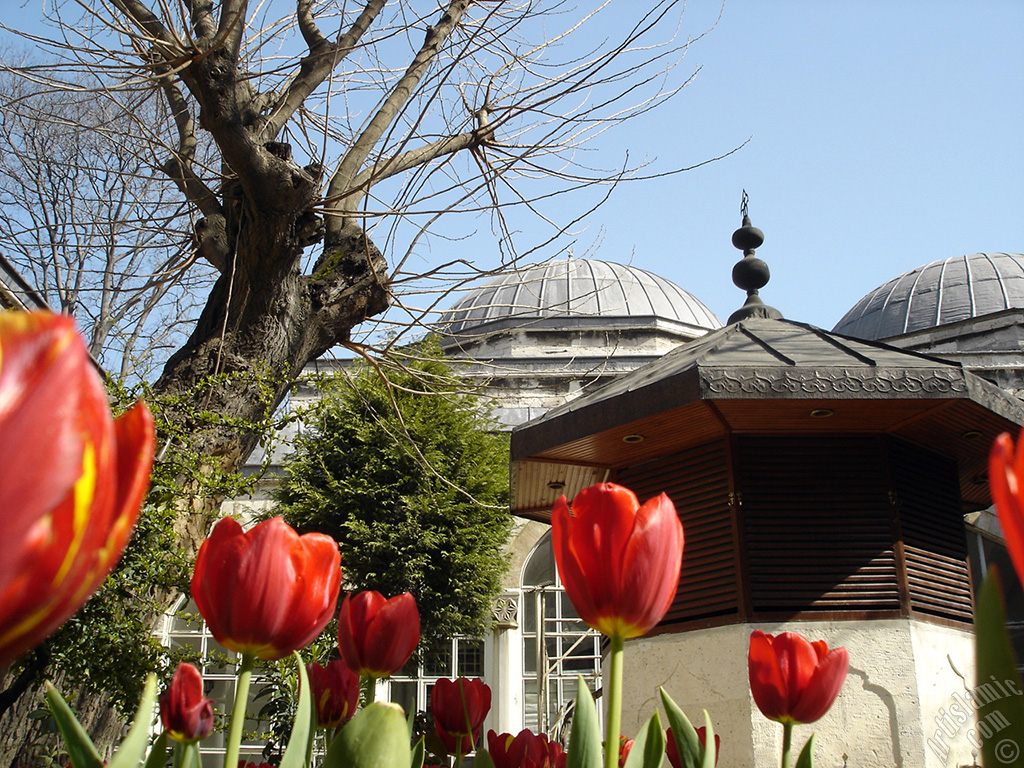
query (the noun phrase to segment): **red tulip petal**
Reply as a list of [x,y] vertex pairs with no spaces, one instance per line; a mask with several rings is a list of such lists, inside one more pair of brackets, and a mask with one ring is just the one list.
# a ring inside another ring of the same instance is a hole
[[590,626],[594,627],[599,619],[598,611],[587,575],[581,566],[573,543],[575,519],[571,515],[564,495],[555,504],[552,515],[552,547],[560,579],[576,610],[581,619]]
[[408,660],[419,641],[420,633],[420,618],[414,599],[410,593],[405,593],[384,602],[376,613],[364,637],[365,658],[363,663],[369,666],[371,674],[375,677],[386,677],[400,670]]
[[772,644],[784,683],[787,700],[786,712],[791,715],[793,710],[811,681],[818,664],[818,655],[811,643],[799,633],[784,632],[775,636]]
[[772,641],[772,637],[756,629],[751,635],[748,658],[749,683],[754,700],[761,712],[769,719],[779,720],[785,717],[788,711],[786,680],[781,669]]
[[641,636],[654,627],[664,616],[673,602],[678,589],[684,542],[683,528],[674,506],[668,496],[663,493],[645,502],[636,513],[636,522],[624,553],[622,592],[618,611],[623,618],[620,634],[627,638]]
[[1008,433],[1002,433],[996,440],[991,450],[989,462],[990,491],[995,504],[1006,545],[1019,578],[1024,583],[1024,502],[1022,502],[1020,479],[1024,472],[1024,440],[1019,440],[1015,454],[1012,439]]
[[849,662],[847,650],[841,647],[830,651],[818,665],[802,694],[790,713],[795,722],[802,723],[812,723],[821,718],[830,708],[838,695],[847,675]]

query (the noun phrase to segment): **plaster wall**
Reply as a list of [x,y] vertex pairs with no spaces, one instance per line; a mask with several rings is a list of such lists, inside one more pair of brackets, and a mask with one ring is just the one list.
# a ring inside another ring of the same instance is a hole
[[696,726],[703,723],[703,708],[709,711],[715,731],[722,739],[721,763],[732,768],[768,768],[780,764],[782,726],[766,719],[756,707],[749,690],[746,660],[750,633],[755,627],[772,634],[793,630],[833,647],[845,646],[850,654],[850,672],[837,702],[819,722],[795,727],[794,750],[798,752],[812,733],[817,734],[816,765],[825,768],[945,768],[973,763],[972,723],[947,724],[942,743],[928,744],[955,695],[965,690],[964,680],[974,680],[972,633],[908,619],[889,620],[733,625],[635,639],[626,643],[623,733],[632,737],[655,708],[660,708],[658,686],[664,687]]

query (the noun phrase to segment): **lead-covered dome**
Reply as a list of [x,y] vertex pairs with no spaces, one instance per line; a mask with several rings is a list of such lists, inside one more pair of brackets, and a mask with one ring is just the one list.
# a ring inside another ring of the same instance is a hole
[[980,253],[936,261],[898,276],[864,296],[833,328],[833,332],[869,340],[884,339],[1014,308],[1024,308],[1024,254]]
[[570,317],[577,322],[592,318],[604,321],[613,318],[649,318],[689,327],[701,333],[721,327],[722,323],[704,304],[687,291],[668,280],[636,267],[589,259],[566,259],[521,267],[501,275],[463,297],[441,316],[441,330],[449,335],[485,332],[506,327],[559,323]]

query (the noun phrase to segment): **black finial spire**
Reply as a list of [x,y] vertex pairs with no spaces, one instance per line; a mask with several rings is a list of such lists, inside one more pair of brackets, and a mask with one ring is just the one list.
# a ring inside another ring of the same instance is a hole
[[732,278],[735,285],[747,292],[747,299],[741,308],[732,314],[728,320],[730,324],[753,317],[781,319],[782,315],[778,310],[764,304],[757,291],[769,282],[770,272],[767,264],[755,256],[755,251],[764,241],[764,235],[761,230],[751,225],[748,209],[749,197],[743,189],[740,210],[742,219],[740,228],[733,233],[732,242],[735,247],[743,251],[744,257],[733,266]]

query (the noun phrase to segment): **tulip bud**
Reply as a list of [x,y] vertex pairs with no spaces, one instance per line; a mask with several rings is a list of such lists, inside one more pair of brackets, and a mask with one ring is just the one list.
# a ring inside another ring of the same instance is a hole
[[435,729],[450,755],[463,755],[472,751],[479,736],[483,722],[490,709],[491,703],[491,689],[479,679],[460,678],[452,680],[442,678],[436,681],[431,693],[431,710],[434,717]]
[[387,677],[401,670],[411,656],[420,638],[420,619],[415,600],[409,592],[387,600],[377,591],[365,591],[354,595],[350,594],[345,597],[339,614],[338,639],[340,654],[350,669],[360,676],[379,678]]
[[847,675],[849,660],[847,650],[841,646],[830,651],[824,641],[811,642],[800,634],[787,632],[774,636],[756,630],[751,634],[748,659],[749,681],[755,703],[767,718],[786,724],[812,723],[821,718],[834,702]]
[[678,588],[684,541],[682,524],[670,499],[663,493],[641,505],[629,489],[608,482],[584,489],[573,500],[571,513],[564,496],[555,504],[552,517],[552,544],[559,575],[577,613],[585,623],[609,637],[632,638],[645,634],[661,620],[672,603]]
[[318,727],[324,729],[336,729],[353,715],[358,704],[359,692],[359,678],[341,659],[330,662],[326,667],[316,663],[307,664],[307,670],[313,702],[317,713]]
[[260,523],[246,533],[232,518],[221,519],[200,547],[191,584],[192,595],[211,632],[219,643],[234,651],[268,660],[280,659],[306,646],[319,635],[334,614],[341,579],[340,556],[336,542],[330,537],[316,532],[300,536],[278,516]]
[[211,733],[213,726],[213,717],[212,700],[203,696],[203,682],[199,671],[192,664],[182,663],[177,666],[169,687],[159,700],[161,721],[169,737],[182,743],[193,743],[206,737]]

